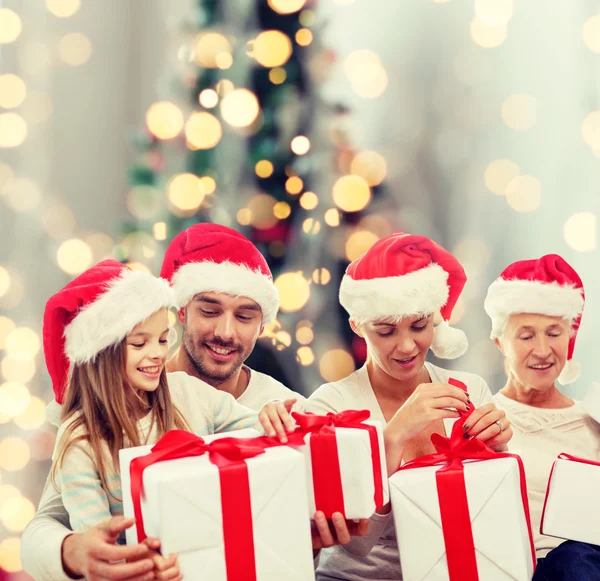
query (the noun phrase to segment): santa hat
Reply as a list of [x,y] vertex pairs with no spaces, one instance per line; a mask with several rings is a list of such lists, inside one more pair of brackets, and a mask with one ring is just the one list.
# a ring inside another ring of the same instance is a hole
[[51,421],[60,419],[60,409],[65,393],[70,365],[92,361],[98,353],[112,345],[118,344],[138,323],[142,322],[162,308],[172,306],[172,292],[167,281],[157,278],[146,272],[132,269],[110,258],[101,262],[81,274],[48,300],[44,313],[43,330],[43,342],[46,365],[51,378],[55,395],[55,405],[50,405],[48,411]]
[[567,362],[558,379],[562,385],[574,382],[580,376],[580,364],[572,360],[578,330],[581,320],[585,299],[583,284],[577,272],[560,255],[550,254],[537,259],[518,261],[508,266],[490,286],[483,306],[492,321],[491,339],[496,339],[501,335],[509,315],[521,313],[530,313],[561,317],[569,320],[571,324],[571,336],[568,349]]
[[260,305],[262,310],[263,324],[268,324],[275,319],[279,306],[279,298],[270,269],[265,259],[255,246],[245,236],[230,228],[215,224],[201,223],[189,227],[174,238],[167,249],[162,265],[161,276],[170,281],[175,293],[175,305],[179,308],[186,306],[196,294],[211,291],[250,298]]
[[448,323],[453,309],[466,282],[466,275],[461,265],[448,251],[426,237],[399,233],[394,234],[378,241],[363,255],[348,266],[340,287],[339,301],[349,314],[351,319],[358,323],[389,318],[407,317],[412,315],[436,313],[439,309],[443,321],[435,328],[432,349],[437,357],[452,359],[465,353],[468,345],[467,338],[462,331],[450,327]]

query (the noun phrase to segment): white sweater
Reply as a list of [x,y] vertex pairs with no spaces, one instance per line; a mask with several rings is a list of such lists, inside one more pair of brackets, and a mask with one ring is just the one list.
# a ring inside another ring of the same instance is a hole
[[272,401],[276,400],[297,399],[293,409],[298,411],[302,411],[304,405],[305,399],[302,395],[288,388],[280,382],[270,376],[245,367],[249,375],[249,383],[242,395],[237,400],[237,402],[249,408],[259,411],[263,406]]
[[[369,532],[365,537],[355,537],[348,545],[332,547],[321,552],[317,575],[317,581],[341,580],[346,581],[385,580],[401,581],[402,577],[392,515],[373,515]],[[323,385],[310,396],[306,403],[306,410],[315,413],[339,412],[350,409],[368,409],[371,413],[371,419],[387,424],[371,386],[366,365],[343,380]],[[471,400],[477,408],[491,400],[491,393],[485,381],[479,376],[459,371],[451,371],[426,363],[426,367],[433,382],[447,383],[450,378],[458,379],[467,385]],[[455,420],[443,420],[448,435]]]
[[600,461],[600,426],[586,414],[579,402],[568,408],[556,409],[543,409],[520,403],[498,393],[492,398],[497,406],[505,411],[513,429],[513,436],[509,444],[509,450],[519,454],[522,458],[525,469],[536,554],[538,558],[545,557],[548,552],[564,541],[540,534],[541,517],[549,475],[553,463],[561,452],[593,460]]
[[[113,515],[122,514],[122,504],[108,495],[101,487],[95,464],[84,444],[77,444],[71,448],[65,459],[65,464],[58,474],[58,491],[48,479],[45,486],[36,515],[26,528],[21,539],[21,557],[23,569],[37,581],[66,581],[70,579],[63,571],[61,556],[61,548],[64,538],[73,532],[69,529],[70,523],[74,530],[82,531]],[[200,380],[181,372],[174,372],[167,375],[172,398],[195,434],[204,435],[251,427],[262,431],[256,412],[238,403],[230,394],[217,390]],[[121,496],[119,474],[110,474],[109,481],[111,490],[117,497]],[[148,433],[148,444],[155,440],[155,435]],[[147,429],[142,420],[141,430]]]

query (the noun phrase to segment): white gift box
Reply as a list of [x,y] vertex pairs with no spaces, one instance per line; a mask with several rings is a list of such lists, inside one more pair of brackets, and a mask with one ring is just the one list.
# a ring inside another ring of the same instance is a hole
[[[483,581],[531,581],[534,567],[528,524],[529,515],[525,513],[522,497],[519,468],[516,458],[499,458],[482,461],[464,461],[464,477],[479,579]],[[450,581],[436,480],[436,473],[443,465],[437,465],[397,471],[390,479],[390,495],[404,581]]]
[[600,489],[600,465],[594,465],[576,458],[560,456],[555,462],[549,479],[540,530],[542,534],[560,538],[600,545],[600,506],[595,500]]
[[[371,443],[368,430],[356,428],[335,427],[335,432],[343,498],[343,513],[347,519],[370,518],[376,510],[375,501],[375,479]],[[314,478],[324,478],[325,486],[332,487],[332,481],[327,473],[321,476],[314,472],[311,459],[311,440],[315,434],[309,432],[304,439],[306,445],[295,448],[303,453],[306,461],[306,467],[309,508],[309,512],[312,518],[317,510],[322,510],[315,501]],[[363,421],[365,425],[374,426],[377,430],[377,435],[379,446],[379,463],[381,471],[381,484],[383,491],[383,504],[387,503],[389,499],[388,479],[384,444],[381,423],[376,421]],[[325,510],[327,519],[332,516]],[[332,468],[329,464],[327,472]]]
[[[145,469],[143,477],[145,497],[141,502],[145,530],[148,536],[160,538],[162,554],[178,553],[181,572],[188,581],[198,580],[227,581],[227,577],[219,469],[209,460],[208,453],[200,456],[160,462]],[[285,446],[266,449],[264,453],[246,460],[250,492],[256,577],[258,581],[277,581],[284,579],[294,581],[314,580],[314,567],[308,509],[304,458],[297,452]],[[121,450],[120,456],[125,516],[132,515],[133,509],[129,481],[129,464],[134,457],[146,455],[151,446]],[[248,437],[254,435],[241,430],[218,436]],[[137,543],[136,534],[127,541]],[[207,443],[217,438],[205,437]]]

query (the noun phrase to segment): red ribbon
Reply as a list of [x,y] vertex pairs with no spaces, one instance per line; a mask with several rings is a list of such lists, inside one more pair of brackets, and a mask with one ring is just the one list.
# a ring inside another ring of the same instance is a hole
[[310,413],[293,412],[292,414],[298,425],[298,430],[293,434],[300,434],[303,439],[306,434],[311,433],[310,443],[314,493],[316,509],[324,512],[327,519],[335,512],[339,512],[346,516],[341,473],[336,435],[336,428],[351,428],[367,430],[369,435],[375,491],[374,498],[376,510],[383,506],[383,478],[378,434],[375,426],[362,423],[371,416],[368,410],[348,410],[337,414],[329,413],[325,415],[317,415]]
[[[517,461],[519,469],[521,495],[528,531],[534,571],[537,564],[529,514],[529,507],[524,468],[520,457],[513,454],[496,452],[487,447],[483,442],[474,438],[464,439],[462,426],[464,421],[456,421],[453,426],[450,438],[436,433],[430,437],[437,453],[416,458],[403,465],[399,470],[433,466],[441,463],[446,464],[436,472],[436,482],[449,575],[450,581],[479,581],[474,542],[465,484],[463,460],[487,460],[503,458],[513,458]],[[464,389],[464,385],[454,379],[448,382]],[[474,412],[473,407],[469,412],[462,415],[463,420]]]
[[220,481],[224,542],[227,577],[228,581],[256,581],[256,572],[252,514],[247,465],[244,460],[264,453],[268,444],[260,438],[222,438],[206,444],[203,439],[185,431],[173,430],[166,433],[152,449],[150,454],[133,459],[130,465],[131,490],[139,543],[146,538],[140,501],[144,498],[143,473],[146,468],[159,462],[208,454],[211,462],[218,467]]
[[[549,476],[548,480],[542,513],[540,525],[540,533],[544,535],[544,521],[550,488],[551,483],[554,470],[556,465],[556,460],[552,466]],[[570,454],[562,452],[558,455],[557,459],[567,460],[577,462],[595,466],[600,466],[600,462],[574,456]]]

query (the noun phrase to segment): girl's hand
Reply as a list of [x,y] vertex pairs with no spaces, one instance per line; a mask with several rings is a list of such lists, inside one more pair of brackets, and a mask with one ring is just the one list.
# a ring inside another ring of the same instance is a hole
[[294,404],[298,400],[294,399],[289,399],[284,401],[276,401],[266,404],[259,413],[258,418],[267,436],[273,436],[277,435],[281,443],[287,443],[286,431],[289,432],[293,431],[295,427],[295,422],[290,413]]
[[156,551],[155,551],[152,557],[154,565],[154,579],[162,581],[180,581],[184,578],[179,569],[178,555],[174,553],[165,558]]
[[512,428],[508,419],[504,411],[497,408],[492,401],[474,410],[475,411],[464,421],[463,428],[465,438],[474,437],[484,442],[488,447],[502,447],[509,442],[513,434]]

